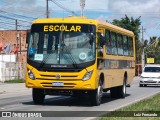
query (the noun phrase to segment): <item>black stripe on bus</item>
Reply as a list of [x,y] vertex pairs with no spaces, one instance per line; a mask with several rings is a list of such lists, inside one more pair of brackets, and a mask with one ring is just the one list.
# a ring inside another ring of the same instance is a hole
[[98,69],[131,69],[135,68],[135,61],[133,60],[120,60],[106,59],[98,59]]

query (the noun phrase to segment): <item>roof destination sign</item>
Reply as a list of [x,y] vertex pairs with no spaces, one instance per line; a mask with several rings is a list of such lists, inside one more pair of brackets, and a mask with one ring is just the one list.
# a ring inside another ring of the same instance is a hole
[[81,26],[77,25],[44,25],[44,32],[50,32],[55,31],[59,31],[72,32],[70,31],[77,32],[81,32]]
[[95,25],[86,24],[82,24],[66,23],[62,24],[64,23],[35,23],[37,24],[33,24],[31,28],[31,32],[45,32],[43,33],[52,32],[78,32],[76,33],[80,32],[89,33],[94,33],[96,32],[96,28]]

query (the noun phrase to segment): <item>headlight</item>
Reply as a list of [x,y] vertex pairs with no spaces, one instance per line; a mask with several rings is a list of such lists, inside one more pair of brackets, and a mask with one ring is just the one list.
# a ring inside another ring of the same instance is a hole
[[83,81],[90,79],[92,75],[93,71],[92,69],[91,71],[89,71],[83,76],[82,80],[85,80]]
[[28,70],[28,75],[30,79],[35,80],[35,76],[31,70]]

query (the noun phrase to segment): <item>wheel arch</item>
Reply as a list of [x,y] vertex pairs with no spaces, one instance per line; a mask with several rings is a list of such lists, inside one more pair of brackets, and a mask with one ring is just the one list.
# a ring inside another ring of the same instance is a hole
[[[104,82],[104,73],[101,73],[99,79],[100,80],[101,80],[103,86]],[[99,80],[99,82],[100,82],[100,81]]]
[[127,85],[128,79],[128,74],[126,70],[124,74],[124,79]]

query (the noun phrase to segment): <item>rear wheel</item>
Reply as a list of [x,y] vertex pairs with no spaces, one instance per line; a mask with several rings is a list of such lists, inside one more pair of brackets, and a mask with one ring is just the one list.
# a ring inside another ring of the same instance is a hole
[[126,79],[124,79],[123,84],[122,86],[115,87],[110,89],[110,94],[112,98],[125,98],[126,94]]
[[43,104],[44,102],[45,97],[44,90],[43,89],[33,88],[32,90],[32,94],[33,102],[36,104]]
[[126,80],[124,80],[123,85],[118,87],[118,92],[117,90],[118,94],[118,97],[121,98],[125,98],[126,94]]
[[102,83],[100,80],[98,88],[96,90],[90,91],[89,95],[90,93],[90,100],[92,105],[97,106],[101,104],[101,100],[103,95],[103,90]]

